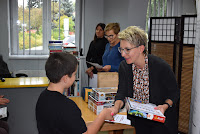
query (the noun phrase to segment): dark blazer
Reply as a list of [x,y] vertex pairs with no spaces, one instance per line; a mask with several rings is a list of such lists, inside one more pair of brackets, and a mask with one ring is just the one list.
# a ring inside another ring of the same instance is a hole
[[[103,65],[102,57],[104,53],[106,44],[108,43],[108,40],[104,37],[102,38],[97,38],[95,42],[94,39],[90,44],[88,52],[86,57],[86,61],[96,63],[100,64],[98,65]],[[94,75],[95,74],[97,74],[97,71],[95,67],[93,70]],[[93,65],[91,65],[87,63],[87,66],[88,68],[92,66]]]
[[[175,76],[167,62],[158,57],[152,55],[148,55],[148,59],[149,77],[149,83],[150,103],[155,103],[153,104],[159,105],[164,103],[166,99],[171,99],[173,102],[173,107],[166,110],[165,112],[166,120],[164,124],[169,130],[172,134],[177,133],[178,131],[178,127],[177,114],[178,110],[177,109],[177,105],[176,105],[179,99],[180,95],[180,91],[178,88]],[[133,81],[132,64],[127,64],[126,61],[122,61],[119,68],[119,82],[118,91],[115,99],[124,101],[125,96],[129,97],[133,97]],[[130,116],[127,117],[132,120],[131,121],[134,125],[134,119]]]

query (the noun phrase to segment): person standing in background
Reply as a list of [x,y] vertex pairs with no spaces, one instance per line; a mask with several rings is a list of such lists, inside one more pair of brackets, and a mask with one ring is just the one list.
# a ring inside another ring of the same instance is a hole
[[[94,38],[94,39],[95,40],[91,41],[88,52],[86,57],[86,61],[94,63],[99,63],[97,64],[101,65],[103,64],[102,59],[102,57],[104,53],[106,44],[108,43],[108,41],[104,36],[104,31],[105,25],[104,23],[100,23],[98,24],[97,24],[95,33]],[[90,78],[93,78],[93,75],[96,74],[97,74],[97,69],[90,64],[87,63],[87,67],[88,67],[86,71],[86,72]]]
[[108,25],[107,23],[105,30],[104,29],[105,33],[105,36],[109,42],[106,46],[105,51],[103,57],[103,68],[101,69],[97,69],[98,71],[113,72],[118,72],[118,69],[121,61],[125,59],[121,56],[121,55],[118,50],[118,47],[120,47],[120,41],[118,37],[118,33],[120,32],[120,27],[119,23],[109,23]]

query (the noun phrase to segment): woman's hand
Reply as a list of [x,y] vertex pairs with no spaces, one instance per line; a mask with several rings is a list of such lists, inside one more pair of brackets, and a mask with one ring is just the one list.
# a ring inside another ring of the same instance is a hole
[[165,103],[168,103],[168,104],[158,105],[158,106],[153,109],[160,110],[164,115],[165,111],[170,107],[167,105],[169,104],[171,107],[173,105],[173,101],[171,99],[167,99],[166,98]]
[[92,66],[86,70],[86,72],[90,78],[93,78],[93,72],[91,71],[95,68]]
[[168,108],[168,105],[166,104],[162,104],[164,105],[159,105],[153,109],[158,110],[160,110],[163,114],[163,116],[165,112]]
[[96,68],[98,72],[102,72],[104,70],[102,68],[100,69],[101,68]]
[[111,69],[111,65],[107,65],[103,67],[102,70],[106,72],[109,72]]

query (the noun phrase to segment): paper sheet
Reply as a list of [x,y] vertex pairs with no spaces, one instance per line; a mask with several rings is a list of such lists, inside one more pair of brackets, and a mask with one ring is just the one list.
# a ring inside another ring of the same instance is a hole
[[106,120],[105,121],[109,122],[118,123],[122,124],[131,125],[131,124],[130,120],[127,119],[127,115],[123,115],[117,114],[114,116],[114,121]]
[[2,107],[4,108],[0,108],[0,119],[3,118],[7,117],[7,107]]
[[92,65],[98,69],[100,69],[104,67],[98,64],[99,63],[94,63],[86,61],[88,63]]

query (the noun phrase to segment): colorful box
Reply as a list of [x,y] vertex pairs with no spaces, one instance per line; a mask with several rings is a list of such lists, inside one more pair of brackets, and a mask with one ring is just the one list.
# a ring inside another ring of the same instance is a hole
[[94,113],[98,115],[104,108],[109,108],[113,106],[114,104],[114,100],[99,101],[95,100],[91,95],[89,95],[88,104],[88,108],[92,110]]
[[117,92],[117,88],[115,87],[106,87],[108,88],[104,87],[106,88],[92,88],[92,92],[90,93],[93,98],[98,101],[99,101],[114,100]]
[[160,110],[155,110],[156,105],[151,103],[146,104],[142,103],[139,101],[135,100],[132,98],[127,97],[126,99],[127,105],[128,114],[130,115],[137,116],[143,118],[144,118],[155,121],[163,123],[165,122],[165,117],[161,112]]

